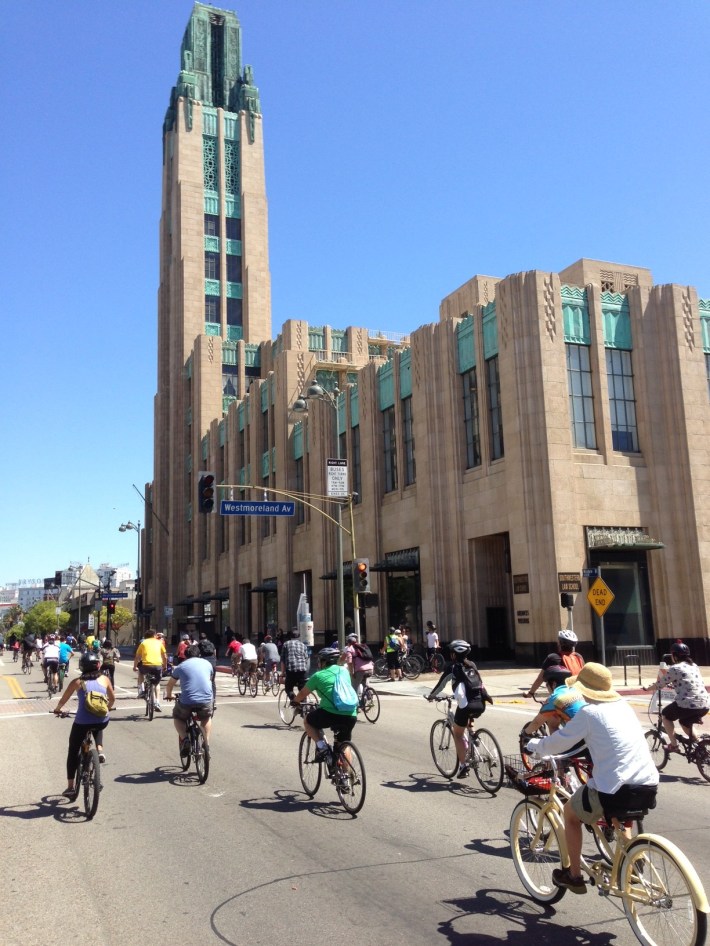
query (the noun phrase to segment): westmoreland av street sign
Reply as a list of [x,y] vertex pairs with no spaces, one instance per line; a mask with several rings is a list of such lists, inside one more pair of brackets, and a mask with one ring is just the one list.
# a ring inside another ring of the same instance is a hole
[[262,516],[293,516],[295,512],[295,502],[263,501],[233,501],[222,499],[220,505],[220,515]]

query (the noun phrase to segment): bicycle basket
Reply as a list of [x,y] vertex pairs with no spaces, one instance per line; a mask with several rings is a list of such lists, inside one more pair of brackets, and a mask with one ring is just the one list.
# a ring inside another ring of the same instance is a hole
[[526,770],[519,755],[504,756],[504,768],[508,781],[508,786],[526,796],[539,796],[548,794],[552,786],[552,770],[548,762],[541,762],[535,765],[531,771]]

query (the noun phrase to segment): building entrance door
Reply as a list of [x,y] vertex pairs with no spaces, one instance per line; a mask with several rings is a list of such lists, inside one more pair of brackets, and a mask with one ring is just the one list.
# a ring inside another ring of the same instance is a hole
[[[641,650],[639,656],[655,646],[655,641],[645,553],[620,553],[619,558],[608,554],[604,561],[593,562],[599,569],[600,576],[614,594],[614,599],[604,615],[604,626],[607,663],[621,664],[622,654]],[[598,651],[601,643],[599,639],[600,621],[594,617]]]

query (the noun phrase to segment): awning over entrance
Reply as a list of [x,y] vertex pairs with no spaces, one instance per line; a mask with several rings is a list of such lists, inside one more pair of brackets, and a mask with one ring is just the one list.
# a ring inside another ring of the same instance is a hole
[[640,527],[586,526],[587,547],[590,551],[601,550],[652,550],[665,548],[664,544],[651,536],[645,528]]

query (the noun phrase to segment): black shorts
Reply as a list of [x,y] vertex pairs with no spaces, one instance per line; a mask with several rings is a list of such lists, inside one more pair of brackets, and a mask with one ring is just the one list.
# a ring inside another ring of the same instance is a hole
[[156,684],[160,682],[162,675],[162,667],[153,665],[146,665],[141,662],[137,665],[139,670],[143,675],[144,677],[148,677]]
[[669,721],[677,721],[685,725],[691,725],[699,722],[708,713],[708,709],[692,708],[686,708],[678,706],[677,702],[673,701],[662,710],[662,716]]
[[286,671],[285,673],[285,677],[284,686],[286,691],[290,693],[295,690],[297,692],[301,690],[305,684],[307,679],[307,671]]
[[386,654],[387,666],[389,670],[396,669],[401,669],[400,659],[400,655],[399,651],[387,651]]
[[309,725],[321,730],[326,729],[332,729],[338,742],[342,742],[351,738],[352,731],[357,720],[357,716],[348,716],[331,713],[319,707],[306,716]]
[[485,708],[485,704],[482,709],[477,706],[473,708],[469,706],[463,708],[457,707],[454,714],[454,722],[457,726],[466,727],[470,719],[475,719],[481,716]]

